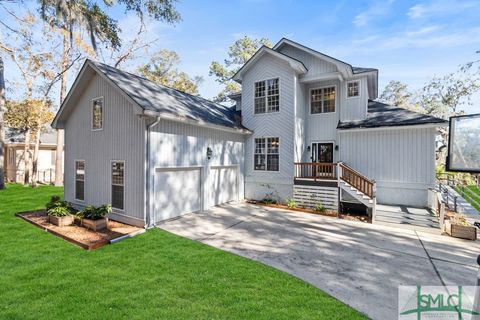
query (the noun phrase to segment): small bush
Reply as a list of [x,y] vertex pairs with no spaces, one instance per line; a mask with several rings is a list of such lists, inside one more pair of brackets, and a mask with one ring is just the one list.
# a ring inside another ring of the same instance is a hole
[[273,199],[269,198],[264,198],[262,201],[263,203],[268,204],[277,204],[277,201]]
[[93,220],[98,220],[103,218],[109,214],[110,212],[111,214],[112,209],[111,205],[107,204],[97,207],[90,205],[86,207],[81,211],[78,214],[81,218]]
[[298,205],[296,201],[292,198],[286,198],[285,201],[286,204],[288,208],[289,208],[293,209],[298,207]]
[[61,201],[60,197],[56,196],[52,196],[50,200],[46,205],[46,210],[48,215],[50,215],[60,217],[67,216],[75,213],[75,210],[69,202],[65,201]]
[[323,213],[327,210],[326,209],[321,202],[320,202],[316,204],[314,208],[314,211],[318,212]]

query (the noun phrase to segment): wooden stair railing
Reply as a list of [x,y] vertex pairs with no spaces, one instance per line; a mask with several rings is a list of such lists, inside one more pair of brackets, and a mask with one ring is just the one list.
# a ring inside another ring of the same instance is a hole
[[343,163],[339,163],[339,178],[358,190],[366,195],[372,199],[374,198],[375,194],[375,185],[376,187],[375,181],[368,178]]
[[337,163],[313,163],[295,163],[295,179],[313,179],[315,182],[317,179],[336,180],[337,178]]

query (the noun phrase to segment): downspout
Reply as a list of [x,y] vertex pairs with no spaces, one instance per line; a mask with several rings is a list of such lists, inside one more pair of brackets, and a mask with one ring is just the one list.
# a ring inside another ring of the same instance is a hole
[[151,148],[151,128],[158,124],[160,121],[160,117],[156,116],[154,122],[146,126],[146,145],[145,150],[146,150],[144,166],[145,166],[145,173],[144,196],[144,209],[146,222],[145,227],[146,229],[154,227],[154,222],[151,216],[151,204],[150,202],[152,189],[151,182],[152,182],[151,175],[152,173],[151,168],[151,164],[150,160],[151,160],[150,154]]

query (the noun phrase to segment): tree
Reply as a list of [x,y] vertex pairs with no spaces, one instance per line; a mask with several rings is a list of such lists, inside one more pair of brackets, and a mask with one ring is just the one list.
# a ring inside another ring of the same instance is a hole
[[5,182],[4,159],[4,148],[5,130],[4,123],[5,101],[5,93],[4,70],[4,64],[2,56],[0,54],[0,190],[5,188]]
[[165,49],[162,49],[152,56],[148,63],[140,66],[137,71],[140,74],[146,78],[158,84],[173,88],[190,94],[197,95],[198,93],[198,85],[203,81],[202,77],[197,76],[192,78],[186,73],[178,70],[177,66],[180,62],[180,58],[176,52]]
[[229,47],[228,56],[229,58],[224,60],[223,64],[216,61],[211,62],[209,75],[216,77],[217,82],[223,85],[223,88],[214,99],[215,101],[220,102],[227,101],[229,95],[240,91],[241,89],[239,84],[231,80],[233,76],[255,53],[262,46],[272,47],[272,44],[268,38],[253,39],[245,35],[243,38],[237,40]]
[[[116,21],[110,18],[101,8],[99,4],[95,1],[75,0],[39,0],[41,7],[41,15],[43,20],[56,27],[63,32],[63,51],[61,61],[62,68],[60,90],[60,105],[66,96],[67,76],[66,68],[69,66],[69,57],[70,49],[72,45],[72,36],[75,29],[87,31],[94,51],[97,49],[97,39],[109,46],[115,49],[119,48],[121,45],[118,35],[119,29]],[[126,11],[133,11],[143,18],[145,12],[151,17],[158,21],[163,21],[169,23],[173,23],[180,20],[180,16],[174,7],[174,0],[159,0],[155,1],[149,0],[119,0],[115,2],[112,0],[104,0],[103,3],[108,6],[119,5],[125,5]],[[55,173],[55,185],[62,185],[62,180],[63,147],[64,135],[63,130],[57,130],[56,170]]]
[[415,94],[410,91],[407,84],[395,80],[391,80],[385,87],[379,98],[381,100],[389,104],[397,106],[414,111],[419,112],[423,111],[421,109],[415,101]]

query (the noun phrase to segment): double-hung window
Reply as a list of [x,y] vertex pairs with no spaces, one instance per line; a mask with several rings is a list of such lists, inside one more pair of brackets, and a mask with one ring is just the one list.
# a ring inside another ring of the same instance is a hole
[[274,78],[276,79],[272,79],[256,82],[255,83],[254,113],[257,114],[276,112],[280,111],[279,110],[280,102],[279,98],[280,94],[279,87],[279,78]]
[[113,208],[121,210],[124,210],[124,194],[125,188],[124,190],[125,174],[125,163],[122,161],[113,161],[111,165],[111,183],[112,181],[111,203]]
[[75,199],[77,200],[84,201],[84,195],[85,173],[85,161],[81,160],[77,160],[76,162],[75,160]]
[[272,138],[256,138],[255,141],[254,164],[254,170],[275,171],[279,171],[279,137],[274,137]]
[[335,112],[335,107],[336,93],[335,88],[333,85],[332,87],[328,87],[313,89],[311,90],[310,101],[311,110],[311,114]]
[[360,82],[358,81],[350,81],[352,82],[347,82],[347,98],[359,97],[359,92]]
[[92,104],[92,130],[102,130],[103,128],[103,97],[93,99]]

